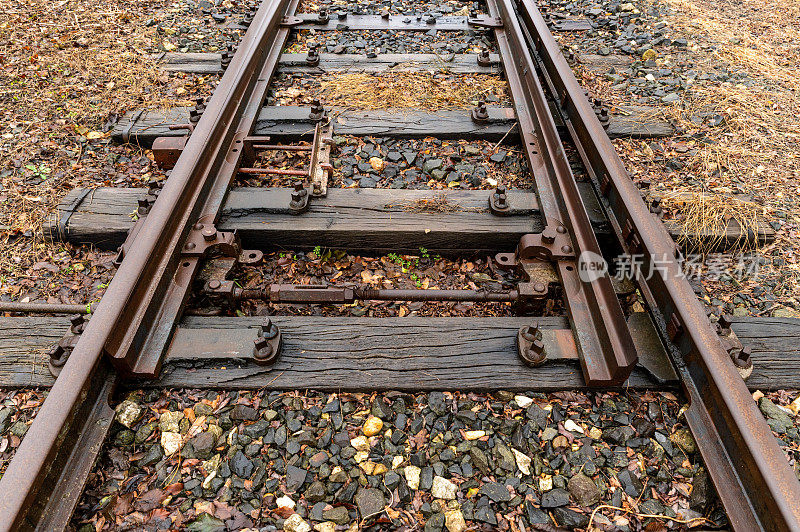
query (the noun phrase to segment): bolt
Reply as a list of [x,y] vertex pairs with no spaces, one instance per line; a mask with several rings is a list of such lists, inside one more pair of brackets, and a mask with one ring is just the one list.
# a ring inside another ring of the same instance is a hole
[[256,356],[258,356],[259,352],[269,347],[269,343],[267,339],[263,337],[259,337],[254,340],[254,345],[256,352]]
[[296,204],[301,202],[303,195],[299,192],[295,191],[291,193],[291,201]]
[[546,291],[546,286],[542,283],[536,283],[533,288],[537,292],[542,293]]
[[564,234],[566,233],[566,229],[563,225],[559,225],[556,230],[558,234]]
[[327,9],[322,7],[319,11],[317,19],[319,23],[324,24],[328,23],[329,19],[330,21],[330,16]]
[[194,242],[190,242],[186,244],[185,248],[188,250],[192,250],[196,248],[196,244]]
[[323,106],[319,100],[313,100],[309,117],[313,120],[319,120],[323,118],[325,110]]
[[222,283],[218,280],[212,280],[208,282],[208,288],[212,290],[216,290],[220,288]]
[[268,316],[264,321],[260,327],[260,332],[261,336],[268,339],[272,339],[276,337],[278,333],[278,328],[272,323],[270,318]]
[[477,106],[472,110],[472,116],[473,120],[478,121],[484,121],[488,120],[488,112],[485,100],[480,100]]
[[212,227],[208,228],[206,228],[201,231],[201,233],[203,237],[206,241],[212,241],[216,240],[217,236],[217,230]]
[[313,66],[317,66],[320,61],[320,57],[318,52],[319,46],[317,43],[309,45],[308,55],[305,60],[308,65]]
[[64,347],[58,344],[53,346],[49,351],[50,364],[55,367],[61,367],[65,364],[68,357],[64,355],[66,355],[66,351]]
[[538,366],[545,362],[546,358],[546,354],[544,352],[544,344],[539,340],[534,340],[531,344],[529,348],[525,351],[524,359],[527,363],[534,366]]
[[752,362],[751,357],[752,351],[750,346],[745,346],[736,356],[731,359],[737,367],[744,368],[748,368],[752,366]]
[[80,334],[83,332],[85,325],[85,320],[84,315],[80,314],[75,314],[70,317],[71,327],[71,332],[74,334]]
[[432,25],[436,23],[436,19],[434,16],[430,16],[426,21],[427,24]]
[[550,244],[554,243],[556,237],[555,230],[548,226],[549,227],[545,227],[541,234],[542,241],[546,244]]
[[478,55],[477,60],[478,64],[482,66],[489,66],[491,63],[489,49],[482,49]]
[[533,342],[538,338],[539,334],[539,326],[538,322],[534,322],[533,324],[523,329],[521,336],[526,340]]
[[572,250],[571,246],[567,245],[565,245],[561,247],[561,251],[564,253],[571,253],[572,251]]

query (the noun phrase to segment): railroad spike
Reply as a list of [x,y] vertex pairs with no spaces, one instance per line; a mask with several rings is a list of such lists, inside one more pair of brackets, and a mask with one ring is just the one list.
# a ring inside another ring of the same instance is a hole
[[307,65],[312,66],[318,66],[320,62],[320,56],[318,52],[319,48],[318,44],[315,43],[310,45],[309,44],[307,57],[305,59]]
[[323,119],[326,113],[323,104],[318,100],[314,100],[312,103],[310,112],[309,117],[311,120],[318,121]]
[[488,121],[489,116],[487,106],[485,100],[481,99],[476,106],[472,111],[471,116],[474,121],[479,122],[484,122]]
[[484,48],[480,52],[477,57],[477,61],[478,65],[482,66],[487,67],[491,65],[490,53],[488,49]]

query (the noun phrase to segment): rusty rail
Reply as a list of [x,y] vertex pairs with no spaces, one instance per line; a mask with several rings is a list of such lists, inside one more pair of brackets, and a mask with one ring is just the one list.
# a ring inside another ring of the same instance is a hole
[[[91,433],[102,442],[110,422],[99,432],[84,411],[87,406],[100,411],[108,402],[108,395],[100,392],[112,389],[117,376],[107,368],[109,358],[121,374],[153,374],[157,372],[163,352],[184,302],[185,292],[197,267],[199,256],[180,257],[181,246],[198,218],[212,222],[230,184],[230,178],[241,154],[236,141],[249,134],[289,30],[280,26],[282,18],[296,9],[297,0],[275,0],[262,3],[237,52],[193,132],[171,175],[146,218],[98,308],[61,372],[49,395],[0,482],[0,530],[37,528],[47,530],[65,528],[101,445],[87,445],[82,436]],[[62,520],[51,521],[54,512],[48,510],[53,493],[61,494],[58,506]],[[89,464],[81,471],[62,470],[63,464]]]
[[[205,282],[206,294],[237,300],[251,298],[294,303],[349,303],[357,299],[515,302],[550,297],[549,284],[560,284],[572,327],[554,341],[534,324],[520,329],[516,342],[524,361],[535,366],[551,359],[580,357],[587,385],[622,386],[638,359],[635,344],[607,271],[587,279],[579,274],[586,257],[603,259],[569,164],[549,103],[554,100],[618,235],[618,252],[642,255],[645,270],[658,260],[661,274],[645,277],[638,284],[691,402],[686,416],[732,523],[737,530],[800,530],[800,485],[681,272],[675,244],[643,202],[532,0],[488,0],[489,16],[462,21],[494,30],[519,124],[518,129],[533,176],[546,227],[541,233],[524,235],[515,252],[496,255],[498,267],[517,268],[525,278],[515,289],[409,290],[351,287],[274,285],[268,289],[241,289],[223,277]],[[259,7],[236,54],[225,59],[226,71],[210,102],[200,102],[191,115],[190,138],[170,148],[178,157],[172,175],[129,237],[119,269],[90,322],[73,331],[69,344],[76,343],[45,403],[0,482],[0,530],[23,529],[56,530],[65,528],[114,417],[108,401],[120,378],[155,377],[204,260],[212,250],[241,263],[260,261],[261,251],[244,252],[236,235],[217,231],[216,222],[229,187],[237,173],[309,176],[312,189],[296,184],[289,207],[299,214],[308,209],[309,199],[326,195],[331,125],[317,103],[312,112],[318,119],[313,146],[295,147],[269,143],[266,137],[252,137],[254,124],[290,30],[298,0],[270,0]],[[312,163],[308,170],[253,168],[254,151],[265,149],[312,151]],[[281,331],[268,319],[253,339],[232,338],[237,345],[250,342],[254,363],[271,364],[280,355]],[[488,199],[492,211],[502,216],[506,197],[500,189]],[[487,115],[485,103],[472,113],[478,123]]]
[[649,211],[589,103],[533,0],[518,0],[516,14],[509,14],[523,23],[529,44],[537,53],[539,68],[553,95],[557,98],[569,131],[604,203],[622,247],[628,253],[643,257],[642,271],[650,271],[656,264],[662,274],[643,276],[639,286],[671,351],[690,404],[686,417],[731,522],[736,530],[800,530],[800,485],[770,429],[724,349],[687,280],[683,277],[675,244],[660,221]]

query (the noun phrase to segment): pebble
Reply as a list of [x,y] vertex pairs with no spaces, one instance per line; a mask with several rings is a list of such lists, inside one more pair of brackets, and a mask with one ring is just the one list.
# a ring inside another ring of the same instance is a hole
[[409,488],[413,490],[419,490],[421,472],[421,468],[416,466],[410,465],[404,468],[404,472],[407,483]]
[[295,513],[288,517],[284,522],[283,530],[287,532],[311,532],[311,526],[299,515]]
[[162,432],[160,439],[160,443],[164,451],[167,455],[171,455],[180,450],[182,446],[183,439],[180,433],[176,432]]
[[456,498],[457,486],[449,480],[439,476],[435,476],[433,479],[433,483],[431,489],[431,493],[434,498],[448,500],[452,500]]
[[358,490],[355,496],[355,501],[362,519],[365,519],[381,512],[384,508],[386,504],[385,498],[381,490],[372,488],[368,489],[363,488]]
[[370,416],[365,422],[362,428],[364,435],[368,437],[373,436],[377,434],[382,430],[383,426],[383,421],[379,418],[374,416]]

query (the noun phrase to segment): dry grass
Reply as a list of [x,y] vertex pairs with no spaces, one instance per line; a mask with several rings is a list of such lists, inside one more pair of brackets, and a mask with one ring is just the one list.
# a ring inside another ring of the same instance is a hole
[[412,108],[432,110],[453,109],[466,109],[474,106],[481,97],[488,94],[504,95],[506,90],[506,82],[497,76],[487,75],[454,76],[431,73],[405,72],[397,72],[378,75],[363,73],[351,73],[333,74],[321,80],[322,93],[326,104],[350,109],[369,110],[391,108]]
[[[765,207],[752,202],[722,195],[697,193],[691,190],[671,190],[662,197],[662,205],[673,212],[680,212],[680,219],[676,220],[681,229],[679,242],[687,248],[705,253],[718,248],[725,239],[726,230],[731,219],[738,223],[741,233],[735,246],[740,249],[752,248],[757,244],[756,237],[765,213]],[[695,236],[704,237],[699,239]]]
[[0,42],[4,43],[0,56],[0,167],[3,171],[0,195],[0,270],[13,277],[26,275],[26,268],[54,252],[44,243],[40,225],[66,191],[78,185],[96,185],[114,169],[98,155],[103,150],[87,150],[88,146],[101,146],[107,142],[109,119],[131,108],[171,106],[185,102],[178,98],[165,96],[166,76],[144,51],[159,39],[154,28],[148,28],[137,17],[163,4],[154,0],[62,0],[53,2],[41,0],[0,0]]
[[423,213],[438,213],[461,212],[466,210],[463,207],[457,204],[450,203],[448,196],[446,192],[438,192],[427,198],[419,198],[413,201],[397,204],[389,204],[385,206],[388,209],[399,207],[408,212]]

